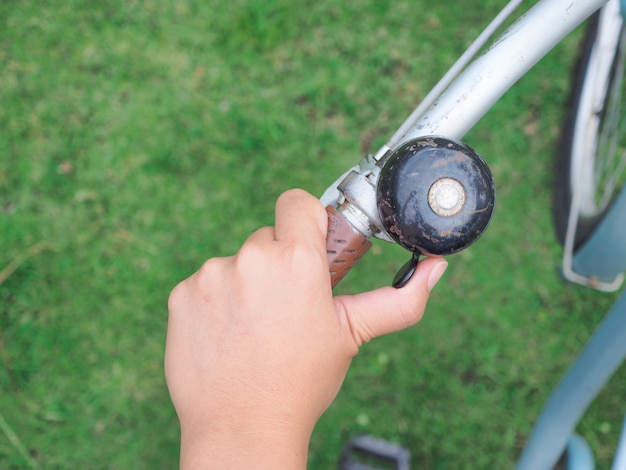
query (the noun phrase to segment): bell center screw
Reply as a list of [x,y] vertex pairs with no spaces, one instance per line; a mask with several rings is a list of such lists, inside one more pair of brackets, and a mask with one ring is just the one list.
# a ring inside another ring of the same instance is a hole
[[460,212],[465,205],[466,197],[465,189],[461,183],[455,179],[446,177],[436,180],[431,186],[428,193],[428,202],[431,209],[438,215],[444,217],[454,216]]

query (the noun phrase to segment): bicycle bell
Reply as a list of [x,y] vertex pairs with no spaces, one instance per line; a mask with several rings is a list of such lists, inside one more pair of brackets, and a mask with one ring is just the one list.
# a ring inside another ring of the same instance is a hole
[[491,171],[482,157],[465,143],[447,138],[430,136],[410,140],[399,147],[384,160],[377,186],[377,203],[380,219],[388,235],[403,247],[413,253],[411,260],[401,268],[394,281],[394,286],[400,287],[409,280],[416,268],[420,255],[449,255],[465,249],[479,238],[490,222],[495,202],[495,187]]

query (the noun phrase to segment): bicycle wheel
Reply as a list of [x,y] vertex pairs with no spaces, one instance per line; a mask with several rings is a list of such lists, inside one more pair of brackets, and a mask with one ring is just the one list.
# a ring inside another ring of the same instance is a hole
[[624,60],[626,36],[616,1],[610,3],[592,18],[583,40],[580,54],[574,72],[572,89],[557,154],[556,171],[554,181],[554,218],[556,233],[560,242],[565,245],[568,223],[575,222],[574,250],[582,245],[591,235],[626,180],[626,119],[619,120],[626,107],[626,94],[624,78]]

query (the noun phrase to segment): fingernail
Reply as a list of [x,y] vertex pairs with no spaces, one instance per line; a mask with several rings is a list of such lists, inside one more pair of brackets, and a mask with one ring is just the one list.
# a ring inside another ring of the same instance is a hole
[[428,290],[430,293],[441,278],[445,271],[448,265],[447,261],[443,260],[435,265],[432,269],[429,275],[427,285]]

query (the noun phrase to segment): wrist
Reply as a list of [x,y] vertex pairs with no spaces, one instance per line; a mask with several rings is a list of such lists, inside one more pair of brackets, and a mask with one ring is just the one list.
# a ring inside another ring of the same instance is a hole
[[310,432],[304,433],[295,426],[285,426],[245,422],[234,420],[206,425],[181,425],[181,447],[180,466],[181,470],[256,468],[260,470],[267,469],[306,469]]

